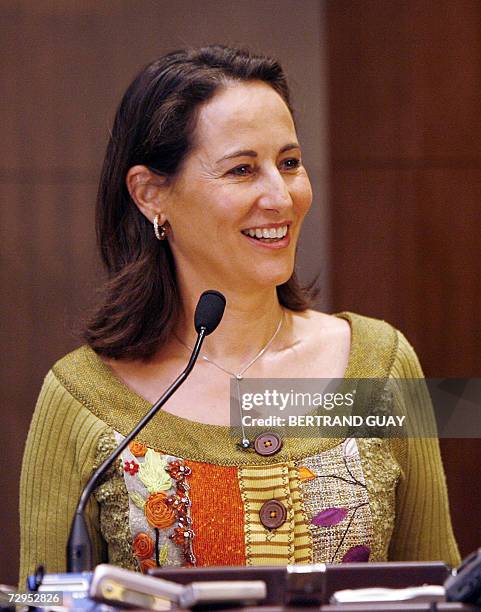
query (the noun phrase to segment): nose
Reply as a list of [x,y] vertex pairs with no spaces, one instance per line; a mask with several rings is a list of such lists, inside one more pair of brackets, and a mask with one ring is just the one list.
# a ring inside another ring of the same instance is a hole
[[285,180],[282,174],[277,168],[274,168],[264,173],[262,179],[258,185],[259,193],[257,200],[259,206],[265,210],[282,211],[292,206],[292,198]]

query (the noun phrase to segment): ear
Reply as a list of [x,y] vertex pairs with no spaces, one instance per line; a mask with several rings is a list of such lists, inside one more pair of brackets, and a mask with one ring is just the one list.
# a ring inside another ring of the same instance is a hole
[[168,180],[166,176],[159,175],[153,172],[144,165],[137,165],[130,168],[126,177],[126,185],[131,197],[141,212],[151,223],[157,214],[161,216],[160,225],[166,221],[166,217],[164,213],[167,190]]

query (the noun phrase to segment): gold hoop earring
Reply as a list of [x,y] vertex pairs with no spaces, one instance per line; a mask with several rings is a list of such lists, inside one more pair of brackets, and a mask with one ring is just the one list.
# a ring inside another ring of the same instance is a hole
[[167,236],[168,233],[166,225],[164,224],[159,227],[159,219],[160,215],[158,213],[154,218],[153,222],[154,230],[155,237],[159,240],[164,240]]

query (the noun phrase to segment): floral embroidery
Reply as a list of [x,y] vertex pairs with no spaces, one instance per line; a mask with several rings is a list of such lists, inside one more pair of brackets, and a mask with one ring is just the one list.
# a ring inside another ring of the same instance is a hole
[[145,500],[138,492],[134,491],[129,491],[129,496],[130,498],[133,502],[140,510],[144,511],[145,504]]
[[160,492],[152,495],[146,501],[144,508],[145,516],[152,527],[160,529],[164,529],[170,527],[175,521],[175,514],[171,507],[166,502],[167,497],[165,493]]
[[128,473],[133,476],[138,472],[139,468],[139,464],[138,464],[134,461],[130,461],[126,460],[124,464],[124,471]]
[[159,566],[163,566],[166,562],[168,557],[168,548],[169,548],[168,544],[164,544],[160,550],[159,553]]
[[133,551],[134,555],[140,559],[146,559],[152,557],[154,550],[154,543],[150,536],[146,533],[140,532],[135,537],[133,541]]
[[140,465],[139,474],[140,479],[147,489],[150,494],[156,493],[170,489],[172,485],[171,479],[166,472],[167,462],[167,457],[150,449],[148,449],[145,455],[145,461]]
[[130,503],[129,518],[131,533],[136,535],[133,539],[133,552],[142,572],[146,572],[151,568],[166,565],[193,565],[196,561],[192,551],[192,541],[194,534],[191,523],[190,512],[189,486],[186,479],[192,472],[180,458],[162,454],[146,447],[139,442],[132,442],[122,455],[125,472],[136,476],[135,478],[125,477]]
[[136,441],[132,441],[129,445],[129,448],[132,454],[136,457],[144,457],[148,449],[145,445],[141,443]]
[[153,569],[157,567],[157,565],[156,560],[152,559],[145,559],[140,561],[140,568],[142,573],[147,573],[149,569]]
[[334,508],[329,508],[317,514],[312,518],[311,522],[315,525],[324,527],[328,527],[336,525],[345,519],[348,513],[348,508],[336,508],[332,507]]
[[369,547],[364,545],[359,545],[351,548],[346,552],[342,559],[342,563],[357,562],[368,562],[370,554],[371,551]]

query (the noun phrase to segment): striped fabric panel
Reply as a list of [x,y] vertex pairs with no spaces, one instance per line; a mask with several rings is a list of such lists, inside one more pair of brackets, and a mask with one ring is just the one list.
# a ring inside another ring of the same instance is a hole
[[295,563],[312,563],[313,554],[311,533],[305,513],[300,489],[299,474],[298,470],[294,463],[288,464],[289,476],[289,486],[292,498],[294,517],[294,534],[295,544],[294,553]]
[[[309,562],[312,555],[312,548],[309,529],[302,508],[297,469],[294,464],[276,464],[263,466],[248,466],[239,468],[239,478],[240,488],[245,510],[245,537],[247,557],[247,565],[282,565],[296,563]],[[266,529],[262,524],[259,517],[260,509],[265,502],[274,499],[285,505],[287,510],[287,518],[285,523],[279,528],[275,530]]]
[[195,534],[193,541],[193,550],[198,566],[246,565],[244,534],[244,511],[239,486],[236,467],[226,467],[186,460],[185,463],[191,468],[192,473],[189,479],[190,490],[192,526]]
[[[245,466],[238,468],[239,484],[245,512],[245,533],[246,559],[247,565],[283,565],[294,562],[294,528],[292,504],[290,498],[288,467],[285,463],[262,466]],[[263,503],[273,499],[278,500],[286,506],[287,512],[287,519],[283,526],[277,530],[268,530],[262,524],[259,517],[259,513]]]

